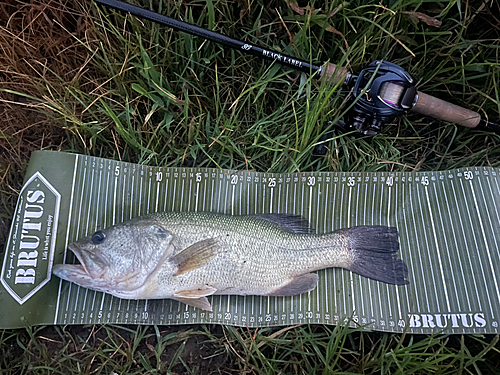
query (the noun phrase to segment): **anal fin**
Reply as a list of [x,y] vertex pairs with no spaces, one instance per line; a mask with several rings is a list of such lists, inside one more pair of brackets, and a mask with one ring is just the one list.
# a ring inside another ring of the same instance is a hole
[[300,294],[308,292],[312,290],[317,286],[318,282],[318,275],[313,273],[309,273],[307,274],[299,275],[294,278],[287,284],[272,292],[266,295],[271,296],[291,296]]
[[217,290],[217,289],[208,285],[204,285],[190,289],[181,290],[174,293],[174,297],[189,298],[196,298],[205,297],[214,294]]
[[209,311],[212,311],[212,308],[206,296],[213,295],[217,290],[217,289],[208,285],[202,285],[195,288],[183,290],[175,292],[171,298],[178,301],[194,307]]
[[194,307],[211,312],[212,312],[212,307],[210,303],[207,298],[208,297],[192,298],[177,297],[173,297],[171,298],[175,300]]

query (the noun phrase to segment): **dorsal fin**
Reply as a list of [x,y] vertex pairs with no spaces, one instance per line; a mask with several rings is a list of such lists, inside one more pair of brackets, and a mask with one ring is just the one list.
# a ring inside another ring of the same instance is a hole
[[291,214],[281,214],[277,213],[275,214],[260,214],[252,215],[255,217],[273,224],[277,226],[282,230],[287,233],[308,234],[314,233],[309,221],[305,218],[303,216]]

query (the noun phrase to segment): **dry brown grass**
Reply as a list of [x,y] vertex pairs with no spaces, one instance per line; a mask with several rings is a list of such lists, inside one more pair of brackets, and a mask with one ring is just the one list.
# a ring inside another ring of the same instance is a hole
[[[5,89],[40,98],[60,89],[63,84],[82,84],[86,82],[79,82],[87,71],[86,63],[89,58],[89,51],[76,40],[88,38],[90,19],[83,3],[79,9],[75,9],[75,1],[33,0],[29,1],[5,0],[0,5],[0,89]],[[65,129],[34,108],[37,103],[25,97],[5,92],[0,92],[0,189],[2,212],[0,216],[0,244],[5,240],[10,219],[5,213],[11,211],[22,183],[22,177],[27,162],[32,151],[42,149],[60,149],[67,140]]]

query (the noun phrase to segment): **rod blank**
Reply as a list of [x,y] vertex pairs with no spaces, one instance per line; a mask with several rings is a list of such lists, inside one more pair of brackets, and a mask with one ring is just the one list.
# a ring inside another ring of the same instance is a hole
[[[144,9],[118,0],[93,0],[96,2],[137,16],[217,43],[230,48],[237,49],[244,53],[250,54],[264,59],[277,62],[282,65],[307,73],[319,72],[320,77],[331,81],[335,84],[342,83],[350,76],[349,71],[345,68],[328,63],[321,67],[299,59],[243,42],[209,30]],[[494,123],[481,118],[480,114],[418,91],[418,99],[411,111],[443,121],[456,123],[463,126],[473,128],[477,127],[500,132],[500,125]]]

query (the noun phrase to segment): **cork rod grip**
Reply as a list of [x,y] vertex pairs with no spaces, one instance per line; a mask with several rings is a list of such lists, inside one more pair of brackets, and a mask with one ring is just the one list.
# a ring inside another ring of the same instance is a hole
[[418,98],[416,103],[412,110],[414,112],[440,120],[455,123],[466,127],[475,128],[479,123],[482,117],[478,113],[461,107],[418,91]]
[[332,80],[332,83],[336,85],[340,82],[342,84],[349,73],[349,71],[345,68],[341,67],[337,67],[337,65],[330,63],[328,63],[322,67],[323,71],[321,78],[325,77],[327,81]]

